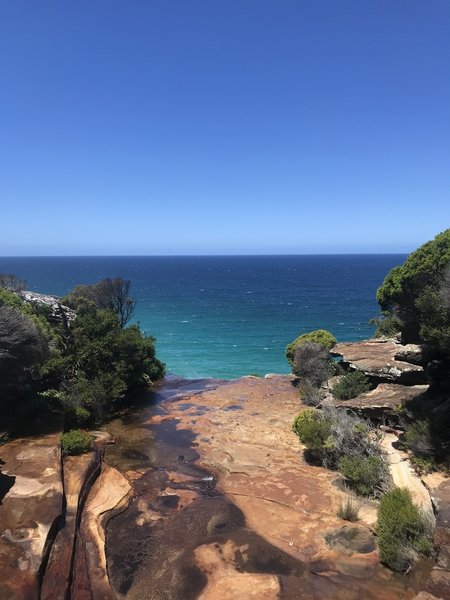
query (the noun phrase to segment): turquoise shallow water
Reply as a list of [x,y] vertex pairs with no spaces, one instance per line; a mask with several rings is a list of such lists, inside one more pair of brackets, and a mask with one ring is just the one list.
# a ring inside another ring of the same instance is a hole
[[0,272],[11,272],[27,280],[29,289],[62,296],[79,283],[91,283],[108,276],[119,276],[132,280],[132,289],[137,301],[136,319],[147,333],[156,336],[158,356],[165,361],[170,372],[189,378],[203,377],[232,378],[251,373],[289,372],[283,352],[286,344],[301,333],[320,328],[328,329],[341,341],[360,340],[372,335],[373,327],[368,324],[369,319],[379,313],[375,297],[376,290],[390,269],[404,261],[406,255],[301,255],[295,256],[127,257],[76,257],[0,258]]

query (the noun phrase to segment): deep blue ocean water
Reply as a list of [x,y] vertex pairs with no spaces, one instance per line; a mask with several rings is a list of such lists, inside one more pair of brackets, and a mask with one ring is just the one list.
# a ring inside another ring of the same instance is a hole
[[132,291],[137,301],[136,318],[144,331],[157,337],[157,354],[166,364],[169,372],[188,378],[206,377],[233,378],[248,374],[284,373],[289,371],[284,355],[284,347],[299,334],[320,328],[328,329],[341,341],[359,340],[372,336],[374,329],[367,321],[379,313],[375,297],[376,290],[392,267],[403,262],[407,255],[383,255],[222,256],[196,257],[68,257],[0,258],[0,272],[13,273],[28,281],[28,289],[62,296],[79,283],[93,283],[105,277],[119,276],[132,281]]

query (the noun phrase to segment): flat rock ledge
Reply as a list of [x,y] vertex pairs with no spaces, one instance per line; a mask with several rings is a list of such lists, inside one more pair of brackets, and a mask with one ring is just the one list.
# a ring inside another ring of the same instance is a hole
[[330,393],[327,397],[327,402],[330,402],[338,408],[345,408],[373,419],[381,419],[384,417],[398,418],[398,413],[402,408],[412,401],[420,399],[429,389],[429,385],[414,385],[410,386],[392,383],[380,383],[375,389],[360,395],[353,399],[347,400],[336,400]]
[[371,378],[382,382],[412,385],[422,384],[426,383],[424,367],[420,364],[416,364],[399,359],[398,357],[407,357],[412,354],[412,349],[408,354],[407,347],[393,340],[385,340],[372,339],[359,342],[338,343],[332,350],[331,354],[336,357],[342,357],[343,362],[349,369],[361,371]]

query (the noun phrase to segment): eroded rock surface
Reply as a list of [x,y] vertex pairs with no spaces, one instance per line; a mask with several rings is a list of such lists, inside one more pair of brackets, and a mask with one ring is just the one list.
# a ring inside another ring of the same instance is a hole
[[1,456],[3,461],[2,472],[10,477],[14,477],[14,483],[5,496],[0,507],[0,600],[31,599],[38,598],[40,581],[38,575],[41,567],[45,561],[63,511],[63,489],[61,471],[60,433],[45,436],[17,439],[1,446]]
[[286,375],[264,379],[246,378],[221,385],[216,389],[189,397],[169,398],[148,411],[147,417],[110,424],[117,444],[107,450],[106,459],[120,469],[132,485],[132,499],[128,508],[109,522],[107,529],[108,566],[115,592],[121,598],[171,600],[226,598],[282,598],[286,600],[337,598],[348,600],[362,598],[387,600],[412,598],[420,589],[410,587],[406,578],[392,574],[380,566],[371,528],[362,519],[347,536],[341,532],[346,523],[337,517],[337,510],[346,497],[345,490],[338,487],[339,477],[336,473],[306,464],[297,438],[291,431],[292,420],[301,409],[297,390]]
[[344,364],[347,364],[350,368],[362,371],[370,378],[386,382],[392,382],[410,385],[425,383],[425,373],[422,365],[400,360],[395,357],[402,356],[406,357],[409,353],[403,354],[405,347],[393,340],[385,340],[371,339],[366,341],[339,343],[332,350],[333,356],[342,356]]
[[376,388],[368,392],[362,394],[353,399],[347,400],[336,400],[329,394],[328,401],[333,403],[336,407],[349,409],[361,414],[366,417],[373,419],[381,419],[384,417],[394,418],[394,420],[398,420],[399,409],[411,402],[420,399],[428,391],[429,385],[418,385],[408,386],[399,384],[379,383]]

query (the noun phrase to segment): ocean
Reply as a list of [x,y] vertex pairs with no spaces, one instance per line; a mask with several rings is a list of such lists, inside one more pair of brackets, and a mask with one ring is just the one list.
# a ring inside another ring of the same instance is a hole
[[331,331],[339,341],[354,341],[370,337],[375,330],[368,321],[379,313],[375,292],[391,268],[402,263],[407,255],[303,255],[281,256],[85,257],[0,257],[0,273],[13,273],[28,282],[28,289],[54,295],[64,295],[77,284],[93,283],[105,277],[119,276],[132,281],[132,292],[137,301],[135,319],[146,333],[157,337],[157,356],[166,363],[168,372],[187,378],[211,377],[229,379],[251,374],[288,373],[289,368],[284,355],[284,347],[299,334],[321,328]]

